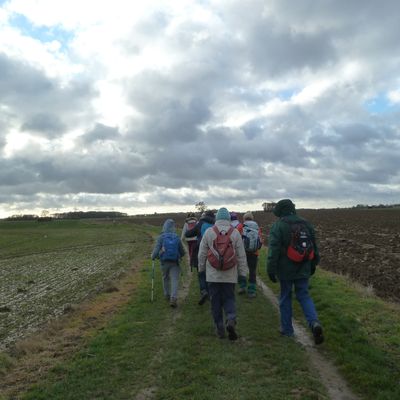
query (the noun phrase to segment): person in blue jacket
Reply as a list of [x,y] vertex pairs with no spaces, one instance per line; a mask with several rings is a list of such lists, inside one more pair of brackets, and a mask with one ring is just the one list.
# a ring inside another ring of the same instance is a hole
[[176,233],[176,229],[174,220],[168,219],[164,222],[161,235],[157,239],[151,257],[152,261],[159,257],[160,260],[163,279],[163,284],[164,296],[170,303],[171,307],[177,307],[177,299],[179,282],[179,278],[181,271],[179,263],[181,258],[186,254],[180,238]]

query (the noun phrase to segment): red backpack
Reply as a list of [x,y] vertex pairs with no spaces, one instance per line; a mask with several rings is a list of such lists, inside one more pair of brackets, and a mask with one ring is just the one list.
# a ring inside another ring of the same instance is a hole
[[213,241],[212,247],[208,251],[207,258],[212,267],[218,270],[224,271],[232,268],[237,264],[237,260],[236,255],[231,238],[231,235],[234,230],[233,226],[225,233],[220,232],[216,226],[213,226],[212,230],[213,229],[217,236]]
[[313,259],[315,255],[313,241],[309,229],[304,221],[290,221],[284,217],[280,219],[290,226],[290,233],[291,237],[289,245],[287,249],[287,255],[289,259],[295,262],[299,263]]

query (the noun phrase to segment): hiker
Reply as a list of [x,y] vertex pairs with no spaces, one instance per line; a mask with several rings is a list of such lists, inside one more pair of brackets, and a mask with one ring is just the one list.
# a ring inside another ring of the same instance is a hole
[[235,212],[230,212],[231,227],[232,225],[235,228],[237,228],[240,224],[239,218],[237,213]]
[[[230,215],[227,209],[223,207],[219,209],[216,215],[216,221],[214,226],[206,231],[201,241],[198,256],[198,263],[199,271],[205,271],[209,291],[211,306],[211,310],[216,330],[217,335],[220,339],[225,337],[225,326],[228,333],[229,340],[237,340],[236,324],[235,284],[237,281],[238,269],[241,275],[247,275],[247,270],[246,255],[242,239],[239,231],[230,225]],[[224,312],[226,321],[224,325]],[[221,247],[218,243],[222,243]]]
[[243,216],[243,223],[239,224],[237,228],[241,234],[244,244],[249,272],[249,276],[248,287],[247,284],[247,276],[238,276],[239,289],[238,293],[242,294],[246,293],[246,285],[247,287],[247,294],[249,298],[256,298],[256,274],[259,252],[259,250],[262,246],[263,242],[261,229],[259,227],[256,221],[254,221],[254,217],[251,211],[247,211]]
[[267,272],[271,282],[280,282],[280,296],[279,300],[280,314],[280,333],[285,336],[293,337],[294,333],[292,323],[292,287],[294,287],[295,293],[313,335],[315,344],[320,344],[324,340],[322,328],[313,302],[308,291],[310,276],[314,274],[320,259],[313,226],[305,220],[297,216],[294,203],[289,199],[283,199],[278,202],[273,210],[274,215],[280,219],[272,225],[269,235],[268,244]]
[[195,252],[197,245],[197,237],[186,237],[185,235],[187,231],[193,229],[196,225],[198,221],[194,213],[193,212],[189,212],[186,217],[184,225],[182,229],[181,238],[182,242],[186,241],[188,246],[188,250],[191,270],[193,267],[197,268],[197,252]]
[[177,307],[177,297],[179,282],[179,278],[181,271],[179,263],[180,259],[185,255],[185,251],[179,236],[175,232],[175,223],[173,219],[168,219],[164,222],[161,235],[158,237],[151,256],[152,261],[159,257],[163,279],[163,289],[165,298],[170,302],[170,306],[174,308]]
[[[196,245],[193,250],[193,260],[194,262],[193,267],[197,269],[198,267],[198,253],[201,240],[206,230],[214,225],[215,219],[214,213],[210,210],[204,211],[195,227],[185,232],[185,238],[196,238]],[[198,302],[199,305],[203,305],[209,297],[208,286],[206,280],[206,275],[205,271],[198,271],[198,277],[200,293],[200,298]]]

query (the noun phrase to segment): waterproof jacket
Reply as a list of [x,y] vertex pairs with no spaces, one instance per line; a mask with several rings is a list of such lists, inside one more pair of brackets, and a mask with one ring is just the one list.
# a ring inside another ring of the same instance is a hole
[[[302,218],[296,215],[294,207],[283,207],[282,209],[274,210],[275,215],[280,219],[274,223],[269,234],[267,264],[267,272],[271,274],[275,274],[279,280],[295,280],[310,277],[312,271],[319,262],[320,258],[315,236],[315,232],[313,226]],[[309,230],[314,247],[314,251],[315,255],[313,260],[309,260],[297,263],[289,259],[286,254],[291,238],[290,225],[286,222],[282,220],[284,216],[289,222],[304,221]]]
[[[160,257],[160,252],[162,248],[163,239],[166,233],[170,233],[174,234],[178,237],[179,241],[179,245],[178,249],[179,257],[181,258],[185,255],[185,251],[181,241],[175,230],[175,223],[172,219],[168,219],[164,222],[161,235],[158,237],[156,243],[152,252],[151,259],[153,260]],[[171,264],[171,261],[162,261],[162,263],[167,263]],[[177,264],[179,265],[179,258],[176,263]]]
[[185,237],[187,238],[191,238],[193,237],[197,238],[197,245],[195,249],[196,253],[198,250],[202,239],[201,230],[202,226],[204,223],[208,223],[212,225],[215,223],[215,217],[206,214],[202,216],[197,224],[191,229],[186,231],[185,233]]
[[[197,224],[198,220],[194,217],[190,217],[186,219],[184,225],[182,229],[181,235],[181,239],[182,241],[185,240],[188,242],[197,240],[197,237],[193,236],[194,237],[186,237],[185,235],[186,233],[189,229],[189,225],[194,224],[192,223]],[[196,226],[195,224],[193,228]]]
[[[237,259],[237,265],[228,270],[222,271],[218,270],[211,266],[207,259],[208,250],[213,246],[213,242],[216,237],[216,234],[213,229],[208,229],[205,233],[201,241],[198,256],[198,263],[199,261],[198,270],[199,272],[206,271],[206,282],[213,282],[237,283],[238,275],[247,276],[248,270],[246,255],[242,239],[238,230],[234,229],[231,235],[231,239],[234,247]],[[230,221],[226,220],[217,220],[215,224],[219,231],[227,232],[231,228]]]

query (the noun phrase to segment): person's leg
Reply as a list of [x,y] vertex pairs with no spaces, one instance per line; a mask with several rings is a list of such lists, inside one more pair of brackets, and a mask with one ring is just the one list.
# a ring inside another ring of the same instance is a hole
[[247,281],[247,277],[243,275],[239,275],[238,277],[238,281],[239,287],[238,294],[242,294],[246,293]]
[[231,283],[222,283],[222,288],[223,308],[225,313],[226,319],[226,326],[229,336],[229,340],[236,340],[237,338],[236,327],[235,329],[236,323],[236,315],[235,292],[235,284]]
[[315,306],[309,294],[308,288],[309,284],[309,279],[300,279],[294,281],[296,297],[300,304],[302,308],[304,315],[313,334],[316,345],[322,343],[324,339],[321,325],[319,321]]
[[256,272],[257,268],[258,256],[255,254],[247,254],[247,260],[249,271],[249,280],[247,292],[249,297],[255,297],[256,293]]
[[208,286],[211,306],[211,311],[214,322],[219,335],[224,333],[223,312],[222,294],[221,289],[221,284],[213,282],[208,282]]
[[169,265],[167,264],[161,264],[162,277],[163,287],[164,296],[167,298],[171,297],[170,296],[170,284],[169,269]]
[[280,280],[280,294],[279,303],[280,313],[281,333],[286,336],[293,336],[294,332],[292,322],[292,289],[293,281],[289,280]]
[[180,266],[178,265],[171,265],[170,269],[171,289],[171,299],[177,299],[178,293],[179,283],[179,279],[181,271]]

